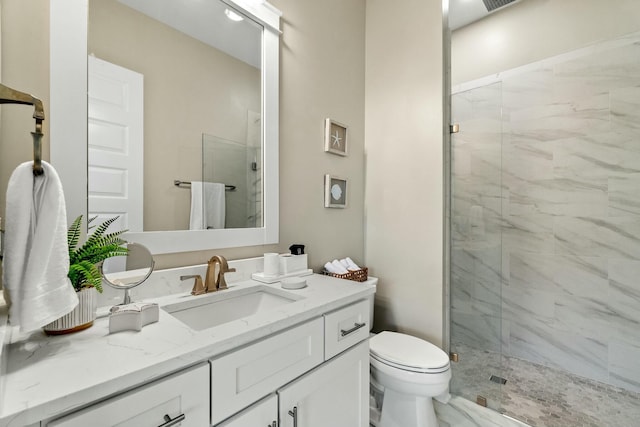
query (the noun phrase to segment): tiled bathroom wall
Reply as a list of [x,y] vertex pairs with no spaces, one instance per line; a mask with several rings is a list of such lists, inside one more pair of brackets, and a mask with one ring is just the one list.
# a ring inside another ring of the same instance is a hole
[[459,343],[556,368],[632,391],[640,392],[640,34],[635,34],[549,59],[454,88],[453,119],[462,127],[452,140],[452,284],[451,289],[452,349]]

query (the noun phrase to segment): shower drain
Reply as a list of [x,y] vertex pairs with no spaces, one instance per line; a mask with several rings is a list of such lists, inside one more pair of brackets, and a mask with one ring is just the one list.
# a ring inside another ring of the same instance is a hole
[[501,377],[495,375],[491,375],[490,380],[491,381],[502,385],[506,384],[507,380]]

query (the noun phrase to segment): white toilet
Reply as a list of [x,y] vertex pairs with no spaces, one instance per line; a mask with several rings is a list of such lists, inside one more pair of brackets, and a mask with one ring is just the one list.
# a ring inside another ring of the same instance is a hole
[[377,427],[438,427],[432,398],[435,398],[445,403],[449,400],[449,384],[451,377],[450,363],[448,355],[438,347],[422,339],[401,333],[385,331],[370,337],[370,360],[371,388],[382,390],[384,394],[379,421],[372,419],[371,424]]

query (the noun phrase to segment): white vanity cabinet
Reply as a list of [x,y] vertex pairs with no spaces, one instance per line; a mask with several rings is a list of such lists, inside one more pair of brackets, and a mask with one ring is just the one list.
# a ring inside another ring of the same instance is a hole
[[[369,349],[367,340],[369,329],[369,303],[365,300],[344,307],[258,342],[211,360],[211,417],[213,425],[221,427],[273,426],[273,421],[279,418],[281,427],[369,427]],[[275,402],[273,395],[251,406],[253,402],[272,392],[277,392],[278,398]],[[236,413],[232,418],[224,419]]]
[[361,343],[279,390],[279,407],[280,427],[369,427],[369,349],[367,341]]
[[[369,378],[368,343],[361,343],[297,379],[277,391],[277,397],[273,394],[246,409],[215,427],[246,427],[251,426],[274,427],[369,427],[369,395],[368,390]],[[276,423],[279,417],[280,424]]]
[[82,410],[52,421],[41,423],[45,427],[105,427],[109,426],[128,427],[157,426],[166,427],[176,426],[187,427],[204,427],[209,425],[209,368],[206,363],[201,365],[153,382]]
[[128,427],[204,427],[212,425],[216,427],[369,427],[369,348],[368,343],[370,305],[367,300],[361,300],[322,314],[286,329],[276,329],[261,339],[233,349],[198,365],[167,376],[61,417],[41,421],[41,427],[107,427],[111,426]]

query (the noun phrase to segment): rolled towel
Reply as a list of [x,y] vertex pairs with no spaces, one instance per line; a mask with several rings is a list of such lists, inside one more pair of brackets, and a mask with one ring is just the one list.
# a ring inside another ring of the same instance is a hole
[[338,271],[338,274],[347,274],[348,272],[348,270],[336,259],[335,258],[332,262],[332,266]]
[[357,265],[352,262],[350,263],[347,258],[344,259],[341,259],[340,262],[347,270],[352,271],[357,271],[361,269],[357,266]]
[[345,259],[349,266],[349,269],[354,270],[359,270],[361,269],[358,265],[354,263],[350,257],[346,257],[346,259]]
[[336,274],[346,274],[348,271],[343,267],[341,265],[339,269],[333,262],[326,262],[324,266],[325,270],[326,270],[331,273]]

